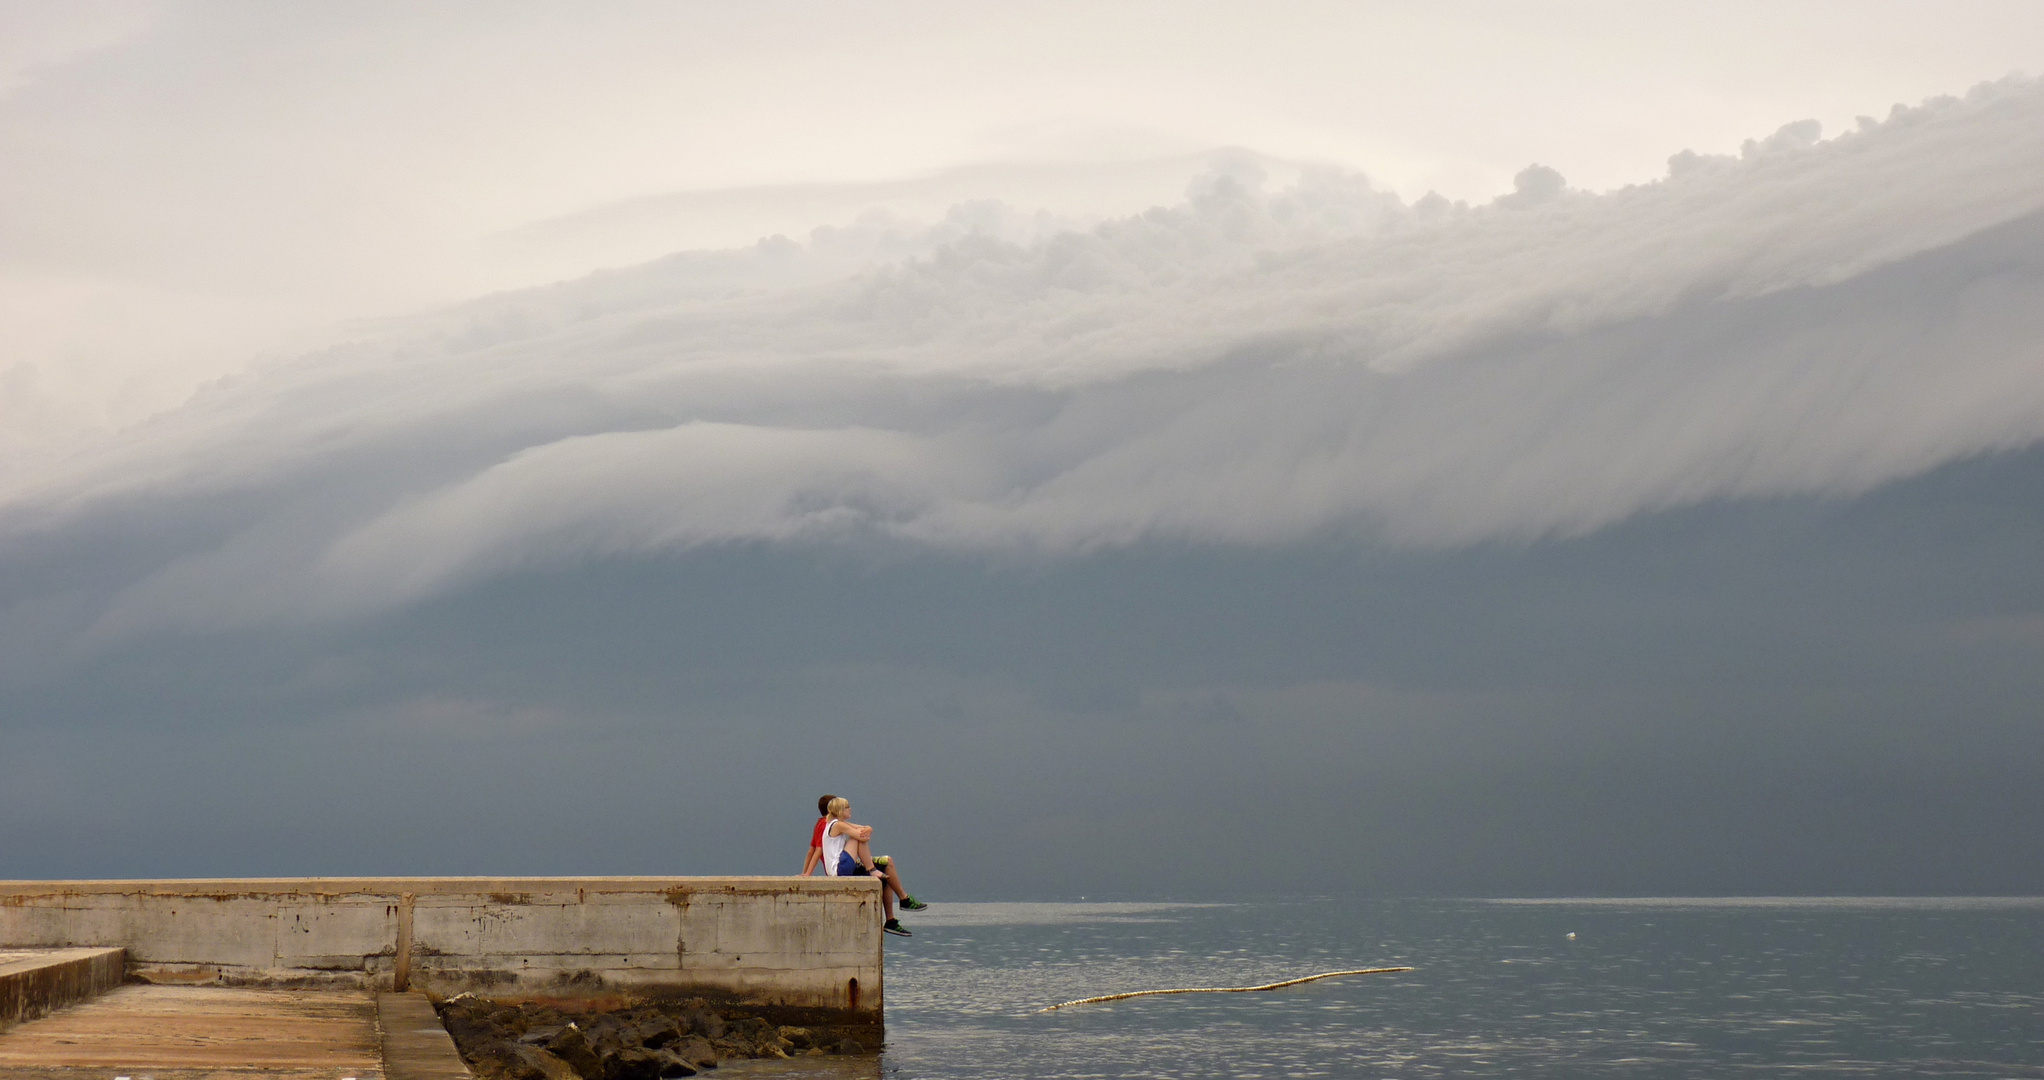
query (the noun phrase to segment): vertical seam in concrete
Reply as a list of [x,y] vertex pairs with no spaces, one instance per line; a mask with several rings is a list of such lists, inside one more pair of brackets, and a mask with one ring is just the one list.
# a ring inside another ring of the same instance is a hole
[[413,946],[415,893],[401,893],[398,906],[393,981],[393,990],[401,994],[409,990]]
[[686,935],[689,923],[689,902],[691,894],[671,891],[669,895],[670,909],[674,912],[676,920],[676,944],[677,970],[687,970],[688,964]]

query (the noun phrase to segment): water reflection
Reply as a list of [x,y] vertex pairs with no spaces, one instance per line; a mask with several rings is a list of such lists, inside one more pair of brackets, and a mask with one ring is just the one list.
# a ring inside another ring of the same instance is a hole
[[881,1080],[884,1074],[882,1054],[874,1053],[836,1055],[801,1055],[785,1059],[752,1059],[726,1062],[717,1069],[715,1075],[733,1080],[866,1080]]
[[[888,1045],[879,1069],[885,1076],[936,1078],[1395,1076],[1685,1077],[1733,1072],[1819,1072],[1861,1076],[2044,1077],[2044,1032],[2034,1021],[2044,1003],[2044,902],[1608,902],[1360,901],[1335,898],[1249,905],[943,905],[919,916],[913,941],[887,944]],[[1412,964],[1414,973],[1319,982],[1268,993],[1150,997],[1036,1014],[1044,1004],[1127,990],[1264,983],[1332,969]]]

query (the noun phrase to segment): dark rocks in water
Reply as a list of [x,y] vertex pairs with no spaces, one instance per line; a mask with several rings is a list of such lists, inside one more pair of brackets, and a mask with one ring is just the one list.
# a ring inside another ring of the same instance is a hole
[[601,1076],[603,1071],[600,1058],[593,1050],[583,1030],[579,1026],[571,1025],[560,1031],[545,1047],[547,1051],[569,1064],[581,1077],[590,1078]]
[[500,1040],[493,1040],[481,1043],[467,1044],[457,1041],[457,1047],[463,1049],[463,1057],[478,1076],[507,1077],[522,1069],[511,1049],[513,1044]]
[[520,1043],[514,1044],[513,1052],[525,1073],[517,1080],[581,1080],[579,1072],[566,1061],[540,1048]]
[[442,1024],[458,1044],[478,1044],[498,1040],[502,1034],[502,1029],[489,1018],[487,1005],[478,1006],[469,1000],[447,1003],[441,1010]]
[[668,1047],[668,1052],[696,1067],[714,1067],[719,1060],[719,1056],[711,1043],[700,1036],[691,1035]]
[[624,1034],[628,1042],[635,1042],[640,1046],[650,1049],[661,1049],[682,1038],[684,1032],[681,1026],[671,1019],[663,1017],[658,1019],[638,1024]]
[[623,1049],[605,1060],[605,1072],[603,1080],[664,1080],[662,1078],[694,1076],[698,1070],[672,1053],[638,1047]]
[[561,1059],[539,1048],[507,1040],[496,1040],[479,1045],[470,1062],[478,1073],[499,1077],[503,1080],[582,1080],[577,1070]]
[[823,1030],[777,1025],[764,1018],[737,1011],[719,1014],[703,999],[651,1003],[603,1012],[579,1013],[531,1003],[509,1005],[465,995],[439,1004],[441,1020],[479,1080],[668,1080],[716,1067],[721,1059],[786,1057],[793,1053],[864,1053],[864,1047],[854,1039],[835,1040]]
[[725,1035],[726,1025],[723,1017],[693,1002],[678,1014],[678,1018],[687,1024],[689,1032],[713,1040]]
[[756,1044],[764,1042],[770,1043],[778,1039],[778,1026],[760,1017],[747,1017],[733,1021],[727,1027],[726,1037],[733,1038]]

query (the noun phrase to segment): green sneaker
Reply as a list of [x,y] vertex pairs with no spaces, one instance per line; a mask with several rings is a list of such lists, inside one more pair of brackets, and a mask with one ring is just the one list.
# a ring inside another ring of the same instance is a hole
[[917,899],[912,894],[902,898],[897,906],[904,910],[917,911],[926,909],[929,905]]
[[897,920],[889,919],[883,925],[884,932],[896,936],[911,937],[912,933],[900,925]]

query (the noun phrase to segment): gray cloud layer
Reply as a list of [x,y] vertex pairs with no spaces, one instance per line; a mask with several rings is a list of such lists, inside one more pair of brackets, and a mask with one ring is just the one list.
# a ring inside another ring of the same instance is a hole
[[1807,124],[1749,144],[1743,159],[1677,155],[1667,181],[1599,196],[1566,190],[1551,170],[1528,169],[1516,194],[1474,210],[1429,199],[1409,207],[1356,177],[1322,173],[1266,195],[1253,159],[1224,160],[1176,207],[1052,236],[995,206],[962,206],[933,230],[872,222],[732,252],[696,254],[477,303],[342,348],[236,377],[93,453],[10,477],[0,524],[15,546],[174,504],[232,507],[159,550],[96,620],[99,635],[167,624],[224,625],[374,611],[507,570],[721,543],[905,542],[926,548],[1043,557],[1158,540],[1272,545],[1337,534],[1423,547],[1586,533],[1641,512],[1729,497],[1855,493],[1966,456],[2044,438],[2044,309],[2037,218],[2044,192],[2044,86],[2012,80],[1896,114],[1824,143]]
[[1335,889],[1376,892],[2034,891],[2043,886],[2044,588],[2036,555],[2044,528],[2044,87],[2011,81],[1828,140],[1795,123],[1731,159],[1676,155],[1666,182],[1593,197],[1537,166],[1497,205],[1404,204],[1352,176],[1320,174],[1265,192],[1254,157],[1223,158],[1180,205],[1084,230],[978,203],[931,227],[874,216],[854,224],[483,299],[236,377],[83,455],[11,462],[0,501],[0,874],[29,875],[790,871],[816,793],[850,788],[939,897]]
[[[926,553],[910,559],[787,545],[727,545],[503,577],[359,620],[152,636],[24,673],[16,641],[0,651],[0,872],[15,876],[398,873],[783,873],[793,870],[817,792],[850,790],[935,897],[1241,895],[1294,890],[1527,895],[2035,892],[2044,886],[2044,582],[2035,555],[2044,527],[2044,447],[1956,464],[1853,500],[1746,500],[1643,516],[1577,540],[1453,550],[1144,546],[1027,565]],[[80,587],[120,567],[135,545],[75,534],[35,565],[45,582]],[[159,515],[167,534],[198,527]]]

